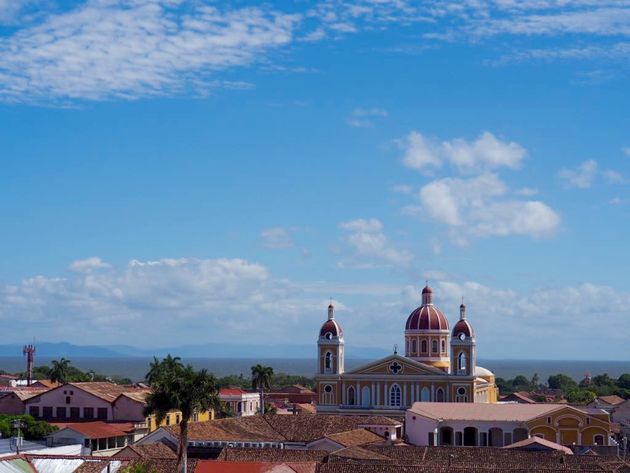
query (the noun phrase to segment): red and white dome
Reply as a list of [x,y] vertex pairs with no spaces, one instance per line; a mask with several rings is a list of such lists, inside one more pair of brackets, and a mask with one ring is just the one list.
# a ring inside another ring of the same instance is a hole
[[471,325],[466,318],[465,313],[465,305],[461,303],[460,308],[460,318],[453,328],[452,333],[452,337],[459,337],[463,333],[467,337],[474,338],[474,331]]
[[322,326],[320,330],[320,337],[331,338],[336,337],[343,338],[343,330],[341,326],[334,318],[334,307],[331,303],[328,308],[328,319]]
[[422,292],[422,305],[411,313],[408,318],[406,324],[406,330],[449,330],[449,325],[447,319],[440,309],[433,305],[432,296],[433,290],[427,285]]

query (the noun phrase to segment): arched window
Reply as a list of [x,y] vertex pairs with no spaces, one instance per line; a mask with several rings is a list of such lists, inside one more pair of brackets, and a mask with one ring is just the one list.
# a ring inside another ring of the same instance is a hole
[[427,342],[426,340],[422,340],[421,345],[421,349],[422,353],[427,353]]
[[417,342],[418,341],[414,340],[412,342],[412,353],[417,353]]
[[394,407],[398,407],[401,406],[401,392],[400,388],[397,384],[393,384],[390,389],[390,406]]
[[326,404],[332,404],[333,396],[333,389],[331,385],[326,385],[324,388],[323,403]]
[[441,352],[444,353],[446,352],[446,349],[445,340],[442,340],[441,343]]
[[595,444],[599,446],[604,445],[604,437],[601,435],[595,435],[593,439]]
[[427,387],[423,387],[421,391],[421,401],[424,402],[429,402],[430,400],[430,392],[428,388]]
[[438,388],[436,392],[436,401],[439,402],[443,402],[445,401],[444,396],[444,392],[442,388]]
[[326,352],[325,359],[325,371],[328,372],[332,370],[332,353],[330,352]]
[[433,340],[432,343],[432,351],[433,353],[437,353],[438,351],[438,344],[437,340]]
[[462,351],[462,352],[459,353],[458,358],[458,370],[462,371],[466,371],[467,369],[467,362],[466,353]]
[[347,404],[350,405],[355,405],[356,403],[356,395],[354,387],[350,386],[347,391]]

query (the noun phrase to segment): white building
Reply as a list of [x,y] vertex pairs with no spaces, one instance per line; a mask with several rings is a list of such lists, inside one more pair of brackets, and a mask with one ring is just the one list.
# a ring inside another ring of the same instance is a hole
[[258,393],[254,392],[249,392],[239,388],[225,388],[220,390],[219,396],[222,401],[227,403],[235,416],[248,416],[255,415],[260,408],[260,397]]

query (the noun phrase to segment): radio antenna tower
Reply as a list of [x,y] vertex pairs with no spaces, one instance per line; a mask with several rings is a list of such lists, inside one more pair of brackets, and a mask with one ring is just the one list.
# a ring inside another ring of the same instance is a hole
[[32,382],[33,374],[33,362],[34,358],[35,348],[34,344],[24,345],[23,351],[23,355],[27,356],[27,386],[31,386]]

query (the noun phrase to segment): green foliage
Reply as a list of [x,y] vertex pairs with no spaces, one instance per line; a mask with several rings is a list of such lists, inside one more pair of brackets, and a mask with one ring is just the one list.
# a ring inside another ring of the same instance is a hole
[[569,391],[566,396],[567,401],[571,403],[578,404],[587,404],[593,401],[597,397],[597,393],[590,390],[584,389],[576,388]]
[[221,411],[221,403],[219,398],[217,381],[214,376],[210,374],[204,369],[196,371],[189,365],[184,366],[179,357],[168,356],[162,360],[154,359],[146,376],[152,390],[146,398],[145,417],[154,414],[158,423],[161,423],[170,411],[177,410],[183,414],[180,423],[180,434],[178,454],[177,472],[181,466],[186,464],[188,439],[187,434],[188,422],[194,413],[212,410]]
[[566,375],[562,374],[556,374],[558,375],[553,375],[548,378],[548,386],[552,389],[560,389],[563,393],[567,393],[571,390],[577,388],[577,383],[570,377]]
[[252,388],[259,390],[260,394],[260,403],[262,411],[262,414],[264,414],[266,408],[264,400],[264,391],[270,389],[273,378],[273,368],[259,364],[251,367],[252,379]]
[[56,382],[64,384],[69,381],[68,375],[70,364],[70,360],[62,357],[60,360],[52,360],[50,369],[48,373],[48,377],[52,382]]
[[[108,376],[96,373],[92,370],[85,372],[76,367],[71,365],[71,361],[64,358],[60,360],[51,362],[51,367],[43,365],[33,367],[33,380],[52,379],[51,374],[55,371],[61,370],[66,382],[79,382],[102,381],[108,381],[117,384],[133,384],[133,381],[129,378],[117,376]],[[16,373],[22,379],[26,378],[27,373]]]
[[151,467],[151,466],[144,462],[134,462],[118,471],[121,473],[154,473],[156,472],[155,468]]
[[615,386],[615,380],[611,378],[610,377],[607,373],[604,373],[604,374],[596,376],[592,378],[592,384],[596,386],[603,387],[609,387],[614,388]]
[[23,437],[27,440],[39,440],[44,439],[47,435],[59,429],[55,426],[53,426],[44,421],[35,420],[31,415],[20,415],[14,416],[0,415],[0,433],[3,438],[5,438],[17,436],[17,430],[13,428],[13,423],[16,419],[21,421],[26,425],[21,429]]
[[622,389],[629,390],[630,390],[630,373],[624,373],[618,378],[617,382],[617,386]]

